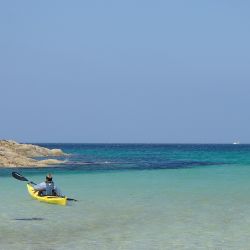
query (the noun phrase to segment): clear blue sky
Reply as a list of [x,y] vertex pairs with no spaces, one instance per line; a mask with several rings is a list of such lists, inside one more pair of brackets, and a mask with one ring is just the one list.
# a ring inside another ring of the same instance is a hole
[[249,1],[212,0],[206,1],[195,0],[171,1],[93,1],[24,1],[0,1],[0,90],[1,96],[0,137],[30,142],[157,142],[165,143],[178,142],[188,143],[231,142],[238,139],[242,142],[250,142],[250,28]]

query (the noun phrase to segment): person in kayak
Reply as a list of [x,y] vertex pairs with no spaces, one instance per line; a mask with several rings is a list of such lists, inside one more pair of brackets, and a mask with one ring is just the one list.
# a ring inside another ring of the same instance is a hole
[[38,191],[40,196],[62,196],[62,195],[60,191],[55,185],[53,181],[53,178],[51,174],[47,174],[45,182],[42,182],[38,184],[33,187],[36,191]]

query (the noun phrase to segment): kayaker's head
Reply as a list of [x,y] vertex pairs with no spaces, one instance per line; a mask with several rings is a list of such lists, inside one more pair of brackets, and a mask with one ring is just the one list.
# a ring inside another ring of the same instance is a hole
[[48,174],[47,174],[46,178],[46,182],[52,182],[53,177],[52,176],[50,173]]

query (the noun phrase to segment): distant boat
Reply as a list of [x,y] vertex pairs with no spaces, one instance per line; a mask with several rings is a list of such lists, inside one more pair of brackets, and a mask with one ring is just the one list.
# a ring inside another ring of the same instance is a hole
[[237,145],[241,143],[238,141],[233,142],[234,145]]

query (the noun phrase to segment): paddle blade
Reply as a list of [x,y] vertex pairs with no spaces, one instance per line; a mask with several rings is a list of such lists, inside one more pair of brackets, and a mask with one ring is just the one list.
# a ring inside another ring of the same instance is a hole
[[16,179],[23,181],[28,181],[28,179],[27,179],[23,176],[20,174],[16,172],[12,172],[12,176]]

